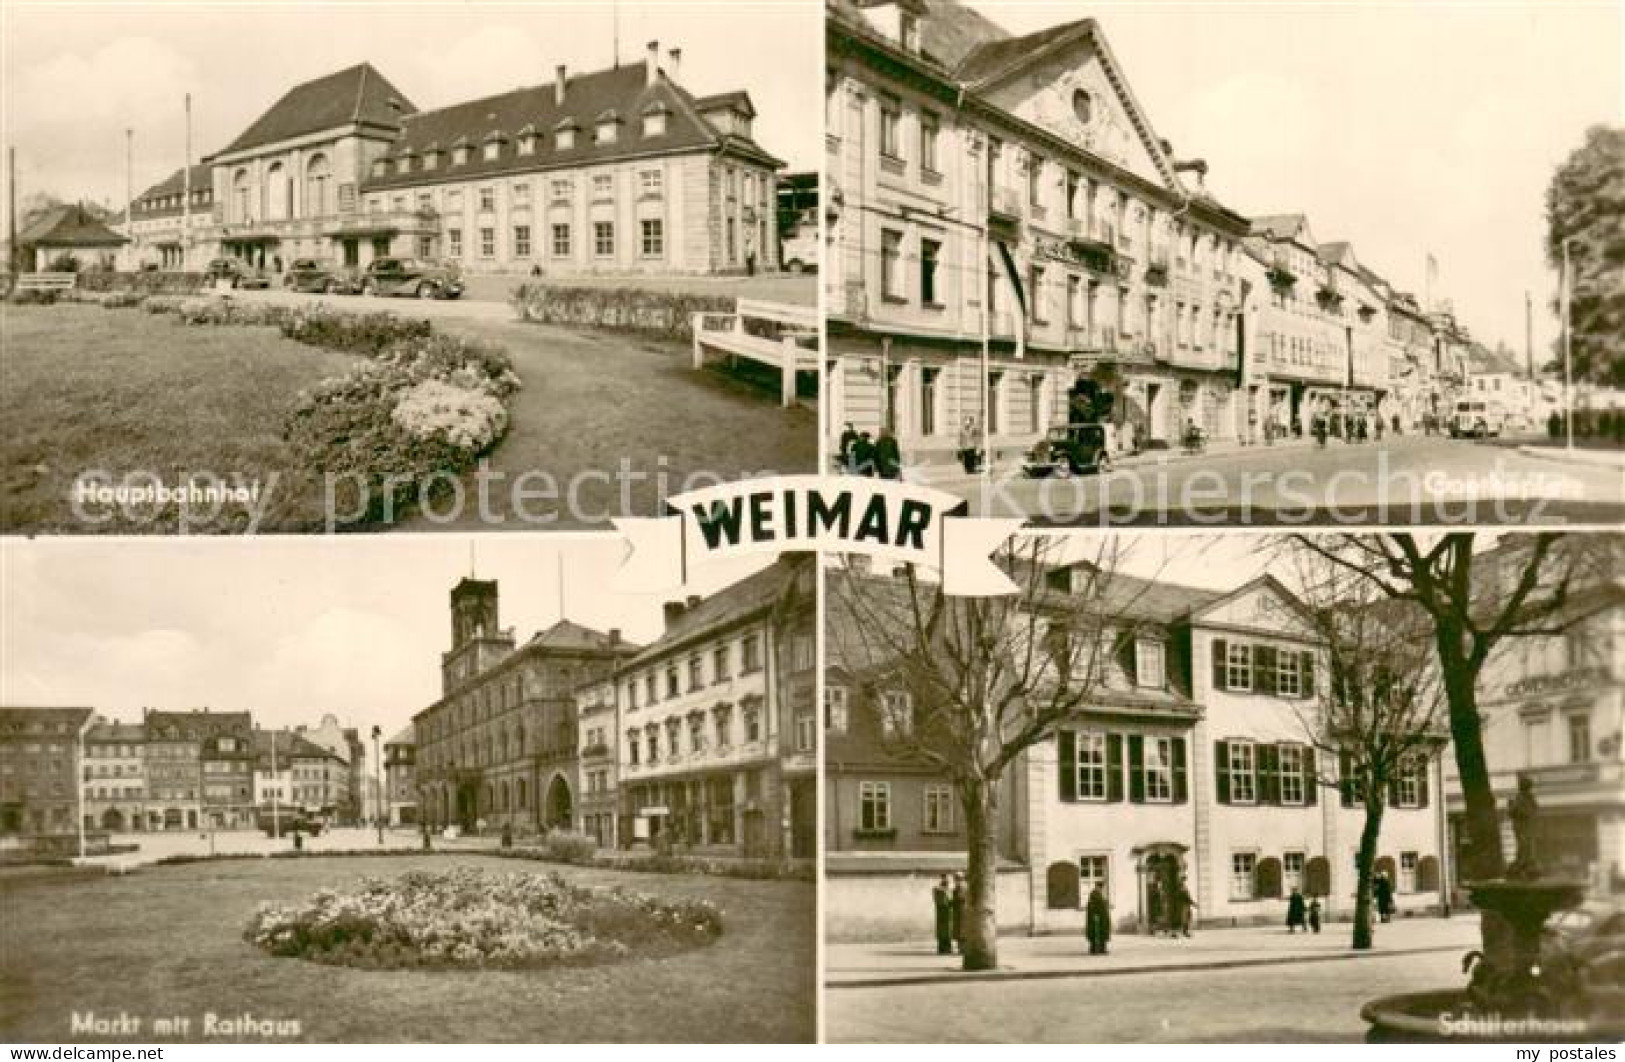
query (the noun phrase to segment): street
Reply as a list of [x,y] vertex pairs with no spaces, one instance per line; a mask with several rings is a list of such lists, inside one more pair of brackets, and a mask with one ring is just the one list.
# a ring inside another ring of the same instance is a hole
[[1121,526],[1213,526],[1254,525],[1614,523],[1625,517],[1625,467],[1618,463],[1577,463],[1522,453],[1514,447],[1438,437],[1408,436],[1353,445],[1333,440],[1324,448],[1299,443],[1190,456],[1176,450],[1123,463],[1104,477],[1087,476],[1061,480],[1024,478],[1017,469],[1000,467],[991,485],[963,476],[933,481],[933,485],[967,497],[976,516],[1025,516],[1039,524]]
[[[936,975],[928,983],[878,984],[883,978],[833,968],[854,958],[840,945],[833,950],[826,1000],[826,1035],[830,1041],[931,1042],[1359,1042],[1366,1032],[1359,1010],[1372,997],[1462,984],[1461,955],[1477,944],[1477,918],[1461,917],[1381,926],[1375,953],[1346,952],[1348,925],[1336,922],[1318,937],[1290,937],[1280,930],[1200,930],[1191,942],[1120,935],[1105,960],[1082,955],[1082,937],[1001,940],[1001,962],[1011,962],[1020,969],[955,983],[950,960],[930,962]],[[1202,969],[1157,969],[1182,959]],[[1062,969],[1060,949],[1070,949]],[[1427,947],[1408,951],[1413,941]]]

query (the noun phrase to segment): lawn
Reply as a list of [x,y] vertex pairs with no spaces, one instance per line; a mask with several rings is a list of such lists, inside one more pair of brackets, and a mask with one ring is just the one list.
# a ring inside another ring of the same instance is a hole
[[363,875],[392,876],[413,868],[446,868],[450,859],[484,866],[491,872],[545,872],[553,867],[473,856],[403,856],[354,859],[251,860],[144,868],[128,876],[84,880],[36,875],[0,876],[0,1040],[16,1043],[95,1040],[70,1032],[73,1012],[144,1018],[143,1033],[104,1037],[115,1042],[146,1042],[157,1016],[192,1016],[193,1041],[208,1040],[201,1032],[205,1014],[300,1023],[297,1039],[312,1042],[544,1042],[619,1041],[700,1042],[805,1042],[815,1037],[815,890],[811,883],[623,873],[557,867],[583,884],[620,884],[662,896],[710,899],[722,908],[725,930],[716,943],[673,957],[543,971],[369,971],[270,957],[241,940],[241,928],[259,902],[294,902],[327,885],[344,885]]
[[[480,512],[478,472],[466,476],[461,511],[446,502],[444,523],[417,514],[406,526],[421,530],[605,528],[612,518],[661,515],[662,499],[683,490],[760,474],[810,473],[817,470],[817,414],[801,405],[785,410],[778,405],[776,378],[770,386],[720,369],[692,370],[688,346],[622,334],[528,323],[445,318],[436,327],[497,342],[507,349],[525,386],[512,397],[510,432],[488,459],[485,514]],[[516,486],[548,495],[515,495]]]
[[[289,341],[270,328],[184,328],[173,317],[66,303],[51,307],[4,306],[0,387],[0,532],[134,532],[176,529],[175,509],[155,523],[138,513],[121,520],[117,505],[87,510],[92,518],[114,517],[103,523],[89,523],[77,517],[69,499],[74,483],[86,472],[99,469],[115,478],[146,472],[168,486],[209,474],[225,481],[262,484],[263,532],[320,526],[321,497],[308,479],[297,487],[289,449],[281,439],[282,421],[299,390],[352,365],[354,359]],[[201,530],[241,530],[250,507],[230,504]]]

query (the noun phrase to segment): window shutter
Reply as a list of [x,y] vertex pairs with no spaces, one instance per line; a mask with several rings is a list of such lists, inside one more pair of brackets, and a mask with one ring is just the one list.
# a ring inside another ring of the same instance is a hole
[[1318,749],[1312,746],[1302,747],[1301,755],[1304,772],[1304,792],[1305,804],[1309,806],[1317,806],[1320,786],[1318,769],[1319,761]]
[[1227,741],[1217,741],[1215,745],[1215,776],[1217,801],[1222,804],[1231,804],[1230,785],[1228,771],[1229,750]]
[[1122,734],[1108,734],[1106,739],[1107,795],[1108,802],[1121,802],[1123,798],[1123,757]]
[[1272,696],[1277,693],[1276,648],[1265,645],[1255,645],[1252,652],[1253,675],[1253,691],[1259,693]]
[[1353,757],[1351,752],[1347,750],[1340,750],[1338,754],[1338,784],[1342,807],[1356,807],[1355,788],[1353,776]]
[[1388,780],[1387,787],[1386,803],[1389,808],[1395,808],[1399,807],[1400,785],[1398,774]]
[[1058,762],[1059,794],[1062,802],[1074,802],[1076,798],[1077,777],[1074,733],[1069,730],[1062,730],[1057,733],[1058,743]]
[[1129,800],[1134,803],[1143,803],[1145,798],[1144,739],[1141,735],[1130,735],[1128,739],[1129,763]]
[[1186,739],[1176,736],[1171,743],[1173,799],[1175,803],[1185,804],[1189,800],[1186,756]]
[[1260,744],[1255,747],[1254,767],[1255,771],[1255,789],[1260,804],[1280,804],[1279,783],[1279,758],[1277,746],[1272,744]]
[[1429,807],[1429,761],[1424,759],[1416,764],[1418,783],[1417,787],[1418,797],[1418,806],[1422,808]]
[[1300,652],[1300,663],[1302,691],[1302,696],[1306,699],[1310,699],[1316,696],[1315,687],[1315,656],[1313,652]]
[[1224,639],[1216,639],[1211,642],[1212,650],[1212,684],[1215,689],[1222,691],[1227,689],[1226,678],[1226,665],[1228,649],[1228,642]]

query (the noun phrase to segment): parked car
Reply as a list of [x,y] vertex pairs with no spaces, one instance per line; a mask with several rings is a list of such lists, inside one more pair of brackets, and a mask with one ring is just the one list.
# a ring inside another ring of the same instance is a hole
[[1554,915],[1543,930],[1542,951],[1544,957],[1566,956],[1581,966],[1606,954],[1625,952],[1625,904],[1616,901],[1593,900]]
[[269,836],[291,837],[294,833],[302,833],[311,837],[318,836],[323,828],[323,821],[300,810],[286,809],[277,814],[267,809],[261,808],[257,815],[259,828]]
[[205,283],[211,286],[221,281],[229,281],[231,288],[256,289],[265,289],[270,287],[270,280],[265,274],[248,263],[241,260],[228,258],[219,258],[210,261],[204,272]]
[[353,267],[341,266],[328,259],[303,258],[292,261],[283,282],[289,290],[304,292],[322,292],[330,294],[355,294],[359,292],[361,279],[359,270]]
[[363,294],[380,296],[411,295],[421,298],[435,298],[454,299],[461,295],[464,288],[459,268],[454,264],[413,258],[381,258],[373,261],[362,274],[361,289]]
[[1028,477],[1039,478],[1049,477],[1064,478],[1072,475],[1089,473],[1104,474],[1110,470],[1110,458],[1105,426],[1098,423],[1075,423],[1054,428],[1030,450],[1023,464],[1023,471]]

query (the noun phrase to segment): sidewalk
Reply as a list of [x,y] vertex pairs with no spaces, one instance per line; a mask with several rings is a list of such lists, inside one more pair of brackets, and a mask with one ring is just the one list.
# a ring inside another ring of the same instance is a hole
[[1000,966],[996,971],[961,972],[958,957],[936,955],[933,941],[860,943],[832,942],[826,946],[825,984],[831,989],[913,985],[988,980],[1049,979],[1335,961],[1445,952],[1463,954],[1479,945],[1479,920],[1475,913],[1448,918],[1420,917],[1376,925],[1374,949],[1358,953],[1348,947],[1352,930],[1350,922],[1330,922],[1319,935],[1288,934],[1282,926],[1196,930],[1190,938],[1173,939],[1126,933],[1112,937],[1108,956],[1090,956],[1083,935],[1004,936],[999,939]]
[[1553,446],[1521,445],[1517,449],[1520,454],[1530,457],[1568,464],[1609,467],[1625,471],[1625,451],[1616,450],[1574,449]]

